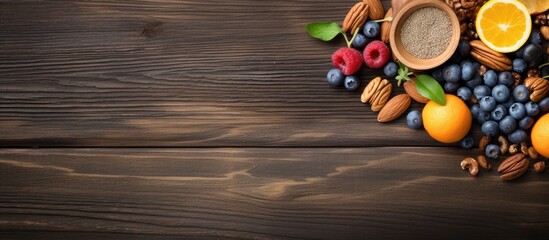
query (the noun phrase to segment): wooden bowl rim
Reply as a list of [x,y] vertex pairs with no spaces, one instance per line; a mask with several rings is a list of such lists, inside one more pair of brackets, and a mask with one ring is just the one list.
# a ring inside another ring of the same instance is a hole
[[[410,1],[401,8],[393,20],[390,31],[390,43],[392,51],[396,58],[411,69],[422,70],[432,69],[446,62],[454,53],[458,45],[460,37],[460,30],[459,21],[453,10],[444,2],[437,0],[420,0],[416,1]],[[435,7],[441,10],[447,14],[450,20],[452,27],[452,35],[447,49],[438,56],[430,59],[423,59],[415,57],[406,51],[402,45],[400,39],[396,37],[405,21],[415,10],[426,7]]]

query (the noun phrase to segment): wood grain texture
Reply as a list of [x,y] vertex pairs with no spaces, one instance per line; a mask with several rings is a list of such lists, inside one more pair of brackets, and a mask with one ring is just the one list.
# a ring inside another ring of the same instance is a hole
[[187,239],[376,239],[380,238],[403,239],[465,239],[474,238],[511,239],[544,239],[547,227],[549,184],[545,175],[536,174],[531,170],[518,181],[510,184],[499,181],[496,171],[482,173],[476,179],[458,167],[464,153],[454,148],[446,148],[443,155],[440,148],[381,148],[312,148],[130,149],[42,149],[36,150],[4,149],[0,158],[0,226],[3,235],[15,239],[27,236],[67,239],[82,235],[82,239]]
[[[429,138],[425,132],[407,129],[403,118],[392,124],[378,124],[374,113],[359,101],[360,91],[351,93],[329,87],[325,82],[325,75],[331,64],[331,53],[344,45],[342,39],[332,43],[325,43],[307,36],[304,25],[313,21],[340,21],[354,1],[281,0],[269,1],[242,0],[234,1],[89,1],[3,1],[0,10],[0,89],[0,146],[177,146],[364,146],[441,145]],[[364,83],[382,72],[364,69],[360,74]],[[395,87],[394,95],[404,91]]]

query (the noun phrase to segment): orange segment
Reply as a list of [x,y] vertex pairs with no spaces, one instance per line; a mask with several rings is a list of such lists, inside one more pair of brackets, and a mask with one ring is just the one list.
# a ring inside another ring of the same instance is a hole
[[549,0],[517,0],[519,1],[525,5],[528,10],[528,12],[532,15],[541,13],[549,9]]
[[487,46],[496,51],[506,53],[515,51],[521,47],[528,39],[532,27],[531,18],[526,7],[516,0],[491,0],[482,6],[477,15],[475,25],[479,37]]

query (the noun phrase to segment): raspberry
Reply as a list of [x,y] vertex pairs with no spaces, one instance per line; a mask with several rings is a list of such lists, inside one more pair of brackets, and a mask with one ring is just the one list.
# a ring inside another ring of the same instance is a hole
[[361,68],[363,61],[362,55],[358,50],[351,48],[341,48],[332,54],[332,58],[333,66],[340,69],[343,73],[343,74],[348,76],[353,74],[357,72]]
[[388,61],[389,59],[389,49],[382,41],[376,40],[369,43],[364,50],[364,60],[366,64],[367,65],[371,68],[380,68],[385,65]]

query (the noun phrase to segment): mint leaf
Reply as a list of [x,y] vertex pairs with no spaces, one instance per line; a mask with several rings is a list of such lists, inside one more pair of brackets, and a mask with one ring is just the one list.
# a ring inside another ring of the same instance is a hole
[[314,22],[306,25],[306,28],[309,35],[315,38],[319,39],[323,41],[329,41],[336,37],[337,35],[341,33],[341,28],[337,23],[333,22]]
[[423,74],[416,76],[415,82],[416,90],[423,96],[433,101],[434,101],[440,105],[446,105],[446,99],[444,91],[440,84],[432,77],[428,75]]

